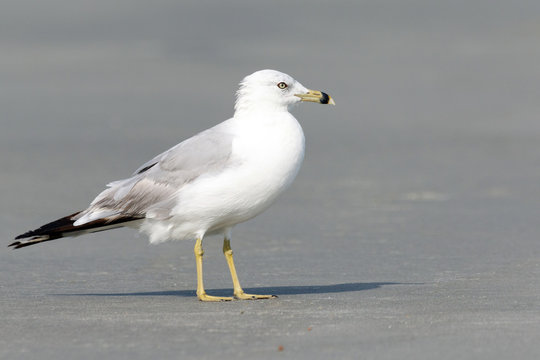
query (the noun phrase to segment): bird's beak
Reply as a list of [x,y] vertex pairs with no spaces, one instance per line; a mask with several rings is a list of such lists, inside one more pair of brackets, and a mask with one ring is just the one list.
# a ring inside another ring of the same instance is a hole
[[304,94],[295,94],[295,96],[299,97],[301,101],[318,102],[316,103],[335,105],[335,103],[333,99],[327,94],[323,92],[314,90],[308,90],[308,92]]

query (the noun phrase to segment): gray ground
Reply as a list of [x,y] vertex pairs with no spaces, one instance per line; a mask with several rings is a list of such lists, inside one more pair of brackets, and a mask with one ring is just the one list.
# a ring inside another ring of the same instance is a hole
[[[231,115],[236,84],[244,75],[265,67],[288,72],[307,86],[327,91],[336,99],[337,107],[304,104],[295,111],[307,134],[307,158],[294,186],[265,214],[235,229],[232,243],[241,280],[246,290],[279,295],[279,299],[253,302],[199,303],[194,296],[195,268],[191,241],[150,246],[144,237],[123,229],[75,239],[66,239],[21,250],[0,249],[0,359],[115,359],[232,358],[493,359],[536,359],[540,357],[540,243],[538,232],[540,209],[540,1],[408,1],[344,2],[226,2],[104,2],[44,1],[3,3],[0,15],[0,128],[0,234],[6,246],[15,235],[86,206],[106,182],[127,176],[144,161],[181,140]],[[205,274],[209,294],[231,294],[231,285],[219,238],[206,239]]]

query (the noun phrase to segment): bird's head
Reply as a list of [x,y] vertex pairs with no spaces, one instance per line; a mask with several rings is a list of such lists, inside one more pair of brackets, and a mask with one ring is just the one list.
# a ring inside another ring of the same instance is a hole
[[245,77],[240,84],[240,88],[237,92],[237,98],[235,106],[236,112],[243,111],[248,111],[253,109],[276,110],[286,110],[291,106],[302,101],[317,102],[323,104],[328,104],[335,105],[334,101],[330,96],[323,92],[308,89],[289,75],[275,70],[261,70]]

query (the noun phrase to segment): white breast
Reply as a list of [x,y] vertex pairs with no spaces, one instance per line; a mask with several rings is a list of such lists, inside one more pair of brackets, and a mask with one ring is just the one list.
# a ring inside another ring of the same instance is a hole
[[[181,189],[178,196],[178,204],[172,211],[173,218],[162,224],[153,223],[150,233],[151,242],[160,242],[168,238],[177,239],[192,238],[222,231],[257,215],[269,207],[279,194],[291,184],[299,171],[304,155],[304,136],[301,127],[293,116],[287,112],[267,119],[263,122],[251,123],[235,120],[230,126],[235,135],[231,157],[232,166],[218,175],[202,177]],[[148,223],[143,229],[149,227]],[[157,226],[163,230],[158,231]]]
[[241,181],[246,185],[240,188],[243,196],[252,199],[258,199],[257,203],[267,206],[283,191],[292,183],[300,168],[304,155],[304,137],[301,127],[292,115],[287,113],[263,126],[257,126],[250,130],[248,135],[237,138],[233,150],[241,158],[245,165]]

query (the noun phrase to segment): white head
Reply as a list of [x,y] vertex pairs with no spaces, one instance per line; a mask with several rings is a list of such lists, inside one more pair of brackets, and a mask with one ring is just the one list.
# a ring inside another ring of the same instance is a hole
[[289,75],[273,70],[260,70],[244,78],[237,93],[235,108],[236,113],[253,110],[276,111],[288,111],[289,107],[301,101],[308,101],[317,102],[325,104],[334,104],[334,101],[325,93],[318,91],[309,90]]

